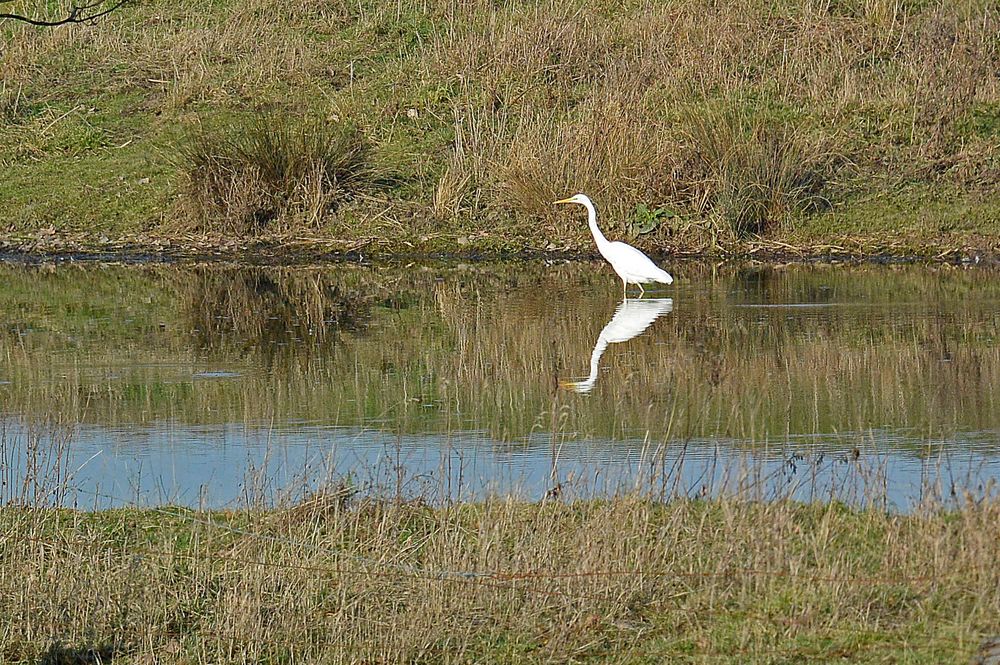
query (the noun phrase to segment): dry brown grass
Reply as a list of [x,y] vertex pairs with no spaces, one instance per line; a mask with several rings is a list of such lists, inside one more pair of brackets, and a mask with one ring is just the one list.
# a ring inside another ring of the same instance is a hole
[[793,214],[805,210],[814,211],[830,205],[821,192],[837,166],[837,159],[825,151],[822,137],[810,136],[791,121],[755,118],[739,107],[695,112],[687,118],[689,146],[693,151],[694,172],[705,174],[690,185],[691,203],[702,207],[698,212],[714,214],[727,221],[732,231],[738,236],[763,233],[776,224],[791,218]]
[[101,513],[9,508],[0,511],[2,656],[6,662],[33,662],[54,650],[81,657],[92,651],[121,663],[176,662],[552,662],[631,662],[639,658],[682,663],[704,659],[765,663],[786,660],[957,662],[968,657],[1000,611],[996,503],[968,504],[958,513],[897,516],[825,506],[750,503],[736,499],[656,503],[635,495],[602,502],[531,504],[497,498],[480,504],[437,508],[369,499],[348,501],[341,493],[269,512],[194,513],[175,509],[110,511]]
[[[536,3],[417,0],[324,3],[156,3],[115,15],[95,26],[40,32],[10,26],[0,67],[8,91],[19,85],[17,106],[45,116],[46,107],[82,103],[140,123],[142,131],[127,127],[113,145],[123,145],[131,135],[170,135],[176,127],[257,107],[353,122],[373,141],[372,156],[392,177],[368,182],[364,204],[330,211],[317,206],[302,218],[327,217],[329,232],[369,236],[398,229],[412,238],[448,231],[456,236],[497,227],[497,242],[586,246],[586,228],[554,216],[547,202],[582,188],[596,198],[616,231],[629,232],[638,205],[680,213],[640,240],[649,246],[671,247],[692,228],[710,227],[710,233],[773,232],[812,212],[812,201],[894,196],[915,186],[992,198],[999,180],[996,136],[1000,16],[989,0],[913,3],[890,0],[609,3],[604,0],[548,0]],[[0,140],[13,143],[10,162],[57,159],[60,147],[25,150],[38,123],[18,121]],[[745,118],[747,127],[733,132],[731,118]],[[134,160],[147,153],[136,145]]]
[[239,237],[250,237],[291,228],[317,228],[331,211],[364,177],[368,170],[366,141],[355,127],[337,123],[297,120],[274,114],[255,116],[225,128],[203,129],[182,148],[186,181],[181,207],[194,227],[201,230],[221,231]]
[[[466,126],[461,164],[487,207],[500,207],[531,219],[548,218],[547,233],[565,235],[547,205],[555,197],[579,190],[591,192],[617,220],[628,222],[636,202],[675,207],[693,214],[714,216],[719,224],[738,233],[763,232],[841,191],[827,186],[843,164],[853,162],[860,170],[905,178],[920,176],[914,169],[936,169],[964,182],[967,174],[988,170],[995,153],[973,137],[974,149],[954,152],[955,126],[977,100],[996,100],[997,86],[986,70],[997,67],[997,14],[984,3],[943,3],[921,11],[895,2],[837,3],[762,3],[748,0],[711,4],[673,2],[612,13],[600,2],[548,2],[523,12],[510,5],[450,16],[450,29],[436,45],[435,71],[464,80],[463,117],[477,118]],[[882,122],[882,127],[844,126],[844,121]]]
[[506,204],[533,219],[545,219],[550,222],[557,237],[571,237],[579,234],[581,223],[564,215],[556,215],[552,202],[578,192],[585,192],[602,203],[602,212],[608,213],[603,224],[617,235],[628,234],[627,224],[636,201],[660,201],[669,195],[670,181],[661,176],[671,170],[665,138],[655,125],[647,124],[647,119],[632,100],[609,100],[579,113],[578,119],[560,123],[558,116],[542,115],[528,120],[514,132],[506,163],[501,169],[502,187],[498,195],[504,197]]

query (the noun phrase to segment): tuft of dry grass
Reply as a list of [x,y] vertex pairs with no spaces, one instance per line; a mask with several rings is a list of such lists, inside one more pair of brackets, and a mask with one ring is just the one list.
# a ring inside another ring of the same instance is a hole
[[728,228],[739,237],[750,233],[761,234],[792,217],[793,213],[818,210],[829,204],[822,191],[836,164],[834,157],[825,151],[821,142],[790,121],[755,117],[744,108],[735,106],[722,109],[698,109],[687,117],[687,136],[694,166],[688,179],[691,184],[689,194],[691,205],[720,217]]
[[185,194],[179,201],[198,230],[224,231],[239,236],[252,236],[298,226],[317,228],[325,217],[364,176],[367,170],[367,143],[356,127],[348,125],[315,121],[293,121],[282,115],[259,115],[223,128],[202,129],[181,149],[186,178]]
[[0,119],[6,124],[12,123],[19,119],[23,112],[24,106],[26,106],[23,94],[23,87],[20,85],[8,85],[7,81],[4,80],[0,82]]
[[[661,201],[669,195],[672,184],[670,159],[666,137],[659,124],[651,123],[638,100],[611,98],[578,112],[573,120],[560,122],[557,114],[540,114],[525,122],[515,131],[502,173],[502,193],[508,197],[507,205],[532,218],[557,219],[551,202],[578,192],[586,192],[597,200],[614,224],[626,222],[637,201]],[[576,222],[574,231],[562,228],[558,235],[571,236],[579,232],[581,225]]]

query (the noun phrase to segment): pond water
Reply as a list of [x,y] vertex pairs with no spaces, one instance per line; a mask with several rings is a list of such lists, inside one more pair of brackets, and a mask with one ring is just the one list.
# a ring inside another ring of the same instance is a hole
[[333,264],[295,268],[222,265],[0,264],[0,480],[4,501],[49,501],[84,507],[161,503],[218,507],[271,503],[329,486],[436,500],[474,499],[490,494],[591,496],[638,490],[662,497],[733,493],[755,499],[837,500],[907,510],[924,501],[946,502],[990,494],[1000,471],[1000,275],[994,270],[945,266],[749,266],[671,264],[677,282],[623,303],[617,277],[602,263],[515,262],[486,264]]

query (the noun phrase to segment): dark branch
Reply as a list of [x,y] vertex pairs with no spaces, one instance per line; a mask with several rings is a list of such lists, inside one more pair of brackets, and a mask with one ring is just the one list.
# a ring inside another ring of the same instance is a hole
[[[68,15],[61,19],[51,21],[35,19],[17,14],[0,13],[0,20],[5,19],[20,21],[35,26],[50,27],[74,23],[84,23],[93,21],[113,12],[132,0],[118,0],[110,8],[94,13],[88,13],[105,4],[105,0],[96,0],[92,3],[81,5],[72,5]],[[12,2],[14,0],[0,0],[0,3]]]

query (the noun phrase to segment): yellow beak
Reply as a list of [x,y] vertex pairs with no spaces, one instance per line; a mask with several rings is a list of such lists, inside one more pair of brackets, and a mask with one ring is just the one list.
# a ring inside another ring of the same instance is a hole
[[555,201],[554,204],[575,203],[572,200],[568,198],[569,199],[564,199]]

